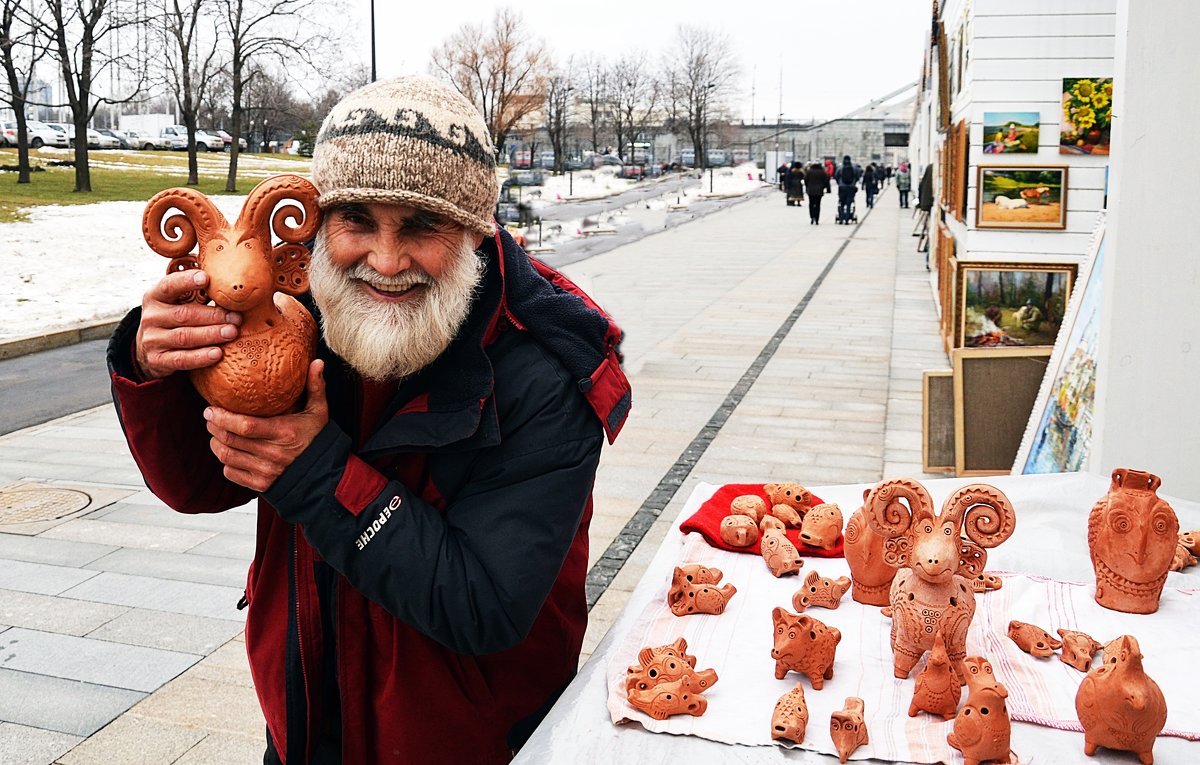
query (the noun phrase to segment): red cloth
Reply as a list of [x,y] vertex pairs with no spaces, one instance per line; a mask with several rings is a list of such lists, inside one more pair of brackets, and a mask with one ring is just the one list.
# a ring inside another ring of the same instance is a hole
[[[762,484],[727,484],[718,489],[693,515],[681,524],[682,533],[699,532],[711,546],[728,551],[761,554],[760,544],[756,541],[752,546],[740,548],[729,545],[720,536],[720,525],[723,519],[730,514],[730,503],[738,496],[749,494],[759,496],[770,505]],[[844,537],[840,534],[836,546],[830,549],[824,549],[804,544],[799,537],[799,530],[788,528],[785,533],[789,540],[793,542],[801,556],[832,558],[844,556]],[[824,501],[813,494],[812,501],[814,506]]]

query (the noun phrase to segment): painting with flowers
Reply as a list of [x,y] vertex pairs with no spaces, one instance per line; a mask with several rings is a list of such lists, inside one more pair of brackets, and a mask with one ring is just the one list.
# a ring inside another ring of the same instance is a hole
[[1111,119],[1113,90],[1113,78],[1064,78],[1062,95],[1063,117],[1060,135],[1060,154],[1085,154],[1108,155],[1110,150]]

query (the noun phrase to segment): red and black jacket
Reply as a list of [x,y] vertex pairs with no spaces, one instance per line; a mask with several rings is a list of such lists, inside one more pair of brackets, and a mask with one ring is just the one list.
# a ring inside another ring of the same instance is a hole
[[[248,574],[246,642],[252,673],[274,747],[284,762],[305,763],[339,734],[343,763],[506,762],[575,671],[587,619],[585,595],[591,492],[604,435],[615,438],[630,407],[630,389],[619,365],[620,330],[590,299],[558,273],[531,259],[503,231],[481,249],[488,268],[468,318],[453,344],[428,368],[399,385],[374,427],[361,427],[363,382],[322,344],[331,420],[310,446],[259,500],[256,552]],[[141,313],[135,309],[117,330],[108,349],[114,399],[130,448],[151,490],[170,507],[185,513],[219,512],[254,499],[253,493],[226,480],[209,447],[201,411],[205,405],[183,374],[139,383],[129,355]]]

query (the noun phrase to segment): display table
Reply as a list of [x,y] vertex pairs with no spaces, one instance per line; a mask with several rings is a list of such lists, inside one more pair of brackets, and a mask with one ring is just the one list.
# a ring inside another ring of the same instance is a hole
[[[756,741],[769,731],[770,711],[779,695],[801,680],[797,674],[776,682],[770,674],[771,603],[790,609],[790,596],[810,569],[831,577],[849,574],[844,559],[806,558],[800,577],[772,578],[759,557],[710,548],[695,534],[682,535],[678,527],[719,487],[703,484],[695,488],[618,619],[518,757],[517,763],[577,762],[663,763],[667,757],[688,763],[729,762],[831,762],[836,756],[778,746],[720,743],[720,719],[673,717],[663,726],[636,712],[627,716],[636,722],[614,725],[610,689],[622,667],[635,663],[640,640],[663,629],[658,609],[666,610],[665,596],[674,566],[694,562],[722,569],[738,590],[724,615],[678,617],[678,636],[685,636],[700,668],[715,668],[721,679],[707,694],[709,715],[724,709],[726,729],[733,710],[747,720],[744,741]],[[930,480],[925,483],[937,506],[959,486],[978,481],[992,484],[1007,494],[1018,516],[1014,536],[989,553],[988,572],[1011,572],[1014,596],[1023,586],[1026,593],[1045,583],[1048,592],[1074,588],[1081,611],[1090,609],[1093,578],[1087,546],[1087,517],[1093,504],[1108,491],[1109,480],[1088,474]],[[838,610],[811,608],[806,612],[843,632],[831,681],[819,692],[803,680],[810,713],[805,746],[828,747],[829,709],[840,708],[847,694],[864,697],[872,742],[856,751],[851,759],[877,758],[895,748],[896,721],[886,730],[871,728],[872,713],[912,688],[913,680],[897,681],[868,658],[870,644],[887,645],[886,624],[875,610],[852,602],[848,593]],[[1200,566],[1169,575],[1160,613],[1138,616],[1101,610],[1081,619],[1081,628],[1101,618],[1108,620],[1093,636],[1103,643],[1126,631],[1140,640],[1148,673],[1163,685],[1169,709],[1167,728],[1200,734],[1200,716],[1191,712],[1198,692],[1179,682],[1179,654],[1187,653],[1194,668],[1200,630],[1182,630],[1200,607]],[[1131,754],[1100,750],[1094,758],[1084,757],[1082,733],[1014,720],[1011,747],[1025,762],[1137,762]],[[1200,743],[1176,736],[1159,736],[1154,749],[1155,763],[1200,763]],[[976,646],[989,646],[988,653],[1008,650],[995,636],[1005,625],[984,623],[985,599],[999,597],[1003,590],[979,596],[971,633]],[[1047,679],[1050,692],[1073,696],[1071,669],[1054,658],[1037,660],[1027,657]],[[847,518],[861,503],[865,485],[810,487],[816,495],[840,505]],[[944,739],[945,724],[924,714],[905,722],[905,737],[931,739],[934,752]],[[1159,494],[1173,505],[1183,530],[1200,528],[1200,504],[1171,498],[1168,478]],[[778,692],[761,693],[760,664]],[[1023,615],[1029,604],[1003,602]],[[1058,596],[1037,597],[1039,609]],[[662,727],[666,732],[652,733],[642,725]],[[1053,618],[1039,625],[1054,631]],[[962,762],[955,751],[945,761]],[[1004,670],[997,668],[998,679],[1006,683]],[[1010,696],[1017,690],[1008,677]]]

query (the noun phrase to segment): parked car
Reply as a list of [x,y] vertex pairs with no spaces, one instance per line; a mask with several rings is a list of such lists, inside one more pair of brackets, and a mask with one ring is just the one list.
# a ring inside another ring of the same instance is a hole
[[[30,148],[39,149],[45,146],[52,146],[64,148],[68,148],[68,140],[65,133],[55,130],[45,123],[31,120],[27,123],[27,138]],[[16,145],[17,141],[16,122],[4,122],[6,139],[10,125],[12,145]]]
[[114,130],[106,129],[94,129],[88,128],[89,142],[89,146],[93,146],[93,132],[95,135],[96,147],[102,149],[112,149],[127,148],[122,137],[117,135]]
[[621,159],[614,155],[604,154],[606,155],[593,155],[592,160],[592,168],[599,168],[605,166],[621,166],[623,163]]
[[166,149],[170,148],[169,141],[159,136],[154,136],[133,130],[125,131],[127,142],[131,148],[145,150]]
[[510,176],[511,185],[518,186],[540,186],[544,184],[544,173],[539,169],[533,169],[531,170],[515,170]]
[[9,147],[15,147],[18,145],[17,126],[15,122],[0,122],[0,146]]
[[569,157],[566,162],[566,169],[571,171],[582,170],[590,167],[590,164],[578,157]]
[[[92,128],[86,128],[87,144],[89,148],[115,148],[117,144],[116,140],[108,139],[109,146],[104,145],[106,142],[98,131]],[[73,147],[75,144],[75,128],[73,124],[69,123],[44,123],[53,129],[62,133],[66,136],[69,146]]]
[[[210,130],[206,132],[217,134],[223,141],[223,148],[226,152],[230,150],[232,142],[232,136],[227,131],[220,129],[216,130]],[[247,147],[247,143],[245,139],[239,137],[238,142],[240,152],[241,151],[246,151]]]

